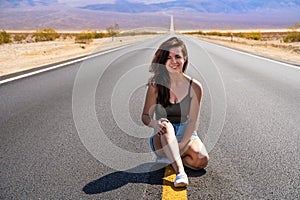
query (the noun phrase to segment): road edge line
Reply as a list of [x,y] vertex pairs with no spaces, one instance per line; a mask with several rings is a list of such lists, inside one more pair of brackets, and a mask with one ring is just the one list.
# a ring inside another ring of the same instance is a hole
[[31,72],[15,76],[15,77],[8,78],[0,81],[0,85],[10,82],[20,79],[24,78],[38,74],[48,71],[63,67],[65,66],[79,62],[92,58],[102,55],[119,50],[127,47],[132,45],[134,44],[129,44],[123,46],[111,49],[97,53],[95,53],[76,59],[59,64],[53,64],[54,66],[41,69]]
[[[247,55],[264,60],[270,61],[277,64],[281,64],[286,66],[289,67],[300,70],[300,64],[296,63],[292,63],[288,61],[282,60],[277,60],[273,58],[257,54],[240,49],[231,47],[214,42],[196,38],[188,37],[189,38],[193,40],[200,40],[207,43],[217,46],[221,47],[222,48],[230,50],[234,52],[242,54]],[[187,37],[186,35],[185,37]]]
[[176,177],[175,171],[171,165],[167,165],[169,166],[166,166],[163,181],[162,196],[162,200],[187,200],[187,189],[186,187],[180,188],[175,188],[174,185],[174,181]]

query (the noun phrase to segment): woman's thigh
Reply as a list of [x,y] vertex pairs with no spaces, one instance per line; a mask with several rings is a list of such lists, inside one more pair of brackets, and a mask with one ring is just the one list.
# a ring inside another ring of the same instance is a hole
[[182,155],[182,157],[184,157],[188,155],[192,157],[207,157],[208,155],[207,151],[203,143],[200,139],[201,138],[195,138],[194,140],[190,141],[190,142],[185,149]]

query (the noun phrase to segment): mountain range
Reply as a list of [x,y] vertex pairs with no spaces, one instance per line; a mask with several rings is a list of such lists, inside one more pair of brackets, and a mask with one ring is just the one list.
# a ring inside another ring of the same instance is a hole
[[300,22],[300,0],[270,0],[266,1],[258,0],[190,0],[183,1],[179,0],[150,1],[136,0],[124,0],[106,1],[88,0],[84,1],[74,0],[0,0],[0,29],[25,29],[52,28],[64,30],[103,29],[114,23],[118,23],[121,29],[134,29],[144,27],[159,27],[163,29],[167,29],[170,19],[170,15],[174,16],[175,29],[220,29],[243,28],[283,28]]

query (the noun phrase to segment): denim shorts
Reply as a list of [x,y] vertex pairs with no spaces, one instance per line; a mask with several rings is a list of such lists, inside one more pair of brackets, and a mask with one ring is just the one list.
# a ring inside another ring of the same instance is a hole
[[[187,125],[187,122],[182,122],[184,123],[172,124],[174,129],[175,134],[178,142],[180,142],[182,139],[184,135],[185,130]],[[152,136],[150,138],[150,146],[152,151],[159,157],[155,152],[155,150],[153,142],[153,138],[155,134],[153,130]],[[190,141],[192,141],[198,138],[199,138],[197,133],[196,130],[192,133],[191,139],[190,137]]]

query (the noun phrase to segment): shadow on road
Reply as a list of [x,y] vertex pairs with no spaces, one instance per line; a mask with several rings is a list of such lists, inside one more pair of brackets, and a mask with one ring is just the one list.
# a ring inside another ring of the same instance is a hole
[[[117,171],[106,175],[102,177],[87,184],[82,190],[87,194],[97,194],[117,189],[129,183],[144,183],[154,185],[163,185],[163,180],[165,169],[161,164],[153,163],[148,163],[126,171]],[[202,176],[206,173],[205,169],[197,171],[187,168],[186,167],[186,172],[189,177],[198,177]],[[149,172],[141,173],[134,173],[142,170],[140,169],[144,169],[150,166],[151,168]]]

